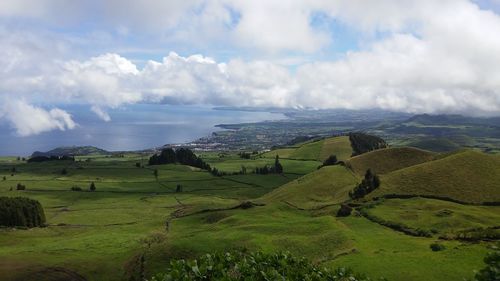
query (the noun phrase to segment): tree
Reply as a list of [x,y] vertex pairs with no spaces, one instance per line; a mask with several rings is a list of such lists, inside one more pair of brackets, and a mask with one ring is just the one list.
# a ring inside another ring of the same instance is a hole
[[158,179],[158,175],[159,175],[158,169],[155,169],[153,173],[155,178]]
[[141,166],[140,162],[136,162],[135,165],[137,168],[140,168]]
[[20,183],[18,183],[16,187],[16,190],[25,190],[26,188],[26,186]]
[[93,182],[91,182],[90,187],[91,188],[89,188],[91,192],[94,192],[96,189],[95,183]]
[[337,155],[331,155],[323,162],[323,166],[325,166],[336,165],[338,161],[338,160],[336,156]]
[[283,168],[281,164],[280,163],[279,159],[279,155],[276,155],[275,159],[274,168],[274,172],[279,174],[283,173]]
[[380,180],[378,176],[371,171],[371,169],[368,169],[365,174],[364,178],[361,183],[356,186],[353,191],[349,192],[349,196],[353,199],[358,199],[363,197],[367,194],[378,188],[380,185]]
[[178,184],[177,183],[176,190],[177,193],[182,192],[182,185]]
[[68,173],[66,168],[64,168],[61,170],[61,174],[63,175],[67,175],[67,173]]

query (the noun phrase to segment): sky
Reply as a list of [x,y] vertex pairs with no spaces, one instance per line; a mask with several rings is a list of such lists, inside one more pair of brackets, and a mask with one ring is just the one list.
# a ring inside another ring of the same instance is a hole
[[78,126],[73,116],[63,108],[73,105],[84,106],[104,122],[112,120],[110,110],[140,104],[171,104],[329,109],[379,109],[412,113],[459,114],[474,116],[500,116],[500,0],[288,0],[72,0],[1,0],[0,8],[0,122],[7,123],[15,135],[30,136],[54,130],[70,130]]

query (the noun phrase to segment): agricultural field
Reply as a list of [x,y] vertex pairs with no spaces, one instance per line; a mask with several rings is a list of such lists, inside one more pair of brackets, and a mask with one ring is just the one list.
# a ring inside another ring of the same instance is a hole
[[[79,280],[141,280],[163,271],[172,259],[186,258],[191,259],[207,253],[244,249],[269,253],[284,251],[307,258],[315,264],[330,268],[349,267],[375,278],[384,277],[390,280],[460,280],[474,277],[474,271],[483,268],[483,257],[496,246],[495,239],[468,241],[454,235],[463,230],[499,227],[500,211],[499,206],[482,206],[482,202],[500,200],[498,177],[500,158],[473,151],[444,154],[437,154],[417,149],[382,149],[351,158],[352,151],[345,144],[347,137],[324,139],[251,156],[246,160],[236,153],[203,152],[198,155],[212,166],[228,175],[215,176],[205,170],[180,164],[146,165],[149,155],[131,154],[108,156],[76,157],[76,161],[51,161],[39,163],[28,163],[12,158],[0,158],[0,196],[21,196],[39,200],[45,211],[47,226],[38,228],[0,228],[0,275],[3,280]],[[355,203],[360,207],[347,217],[336,216],[341,204],[352,201],[349,194],[362,179],[364,169],[372,169],[381,175],[381,186],[366,198]],[[409,194],[447,196],[468,204],[418,197],[399,199],[371,199],[386,194]],[[409,235],[380,223],[372,217],[433,233],[428,236]],[[252,173],[255,168],[273,164],[278,154],[284,173],[263,175]],[[347,163],[321,167],[323,157],[336,153]],[[434,251],[429,247],[436,242],[442,245],[442,251]],[[426,181],[437,185],[430,187],[420,186]],[[18,184],[24,185],[26,190],[16,190]],[[88,191],[92,182],[96,191]],[[241,173],[243,165],[248,172]]]

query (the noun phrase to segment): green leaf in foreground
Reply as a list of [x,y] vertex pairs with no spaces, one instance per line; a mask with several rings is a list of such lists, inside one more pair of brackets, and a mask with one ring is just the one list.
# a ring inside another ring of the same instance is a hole
[[259,252],[254,253],[235,252],[207,254],[196,260],[191,261],[181,260],[172,260],[165,273],[158,274],[150,280],[152,281],[180,281],[217,280],[221,281],[244,280],[253,280],[257,281],[278,280],[335,281],[365,281],[372,280],[363,275],[355,273],[349,269],[340,268],[333,270],[322,268],[313,264],[304,258],[297,258],[288,253],[279,253],[267,254]]

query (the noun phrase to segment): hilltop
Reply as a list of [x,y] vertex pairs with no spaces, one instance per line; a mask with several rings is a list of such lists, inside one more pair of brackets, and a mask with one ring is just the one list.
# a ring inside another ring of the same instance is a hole
[[498,157],[475,151],[468,150],[459,152],[449,155],[437,160],[431,161],[394,171],[381,177],[382,184],[379,189],[370,194],[372,197],[387,194],[406,194],[425,195],[447,197],[456,200],[473,203],[500,201],[500,160]]
[[103,149],[92,146],[70,146],[68,147],[60,147],[50,150],[46,152],[36,151],[30,157],[47,156],[47,157],[54,156],[66,156],[70,155],[72,156],[79,155],[77,156],[97,155],[108,155],[112,153]]
[[424,150],[408,147],[403,147],[399,148],[389,148],[376,150],[350,158],[346,163],[356,174],[363,175],[369,169],[378,174],[384,174],[404,168],[433,160],[435,155],[434,153]]
[[353,152],[350,141],[348,136],[340,136],[338,137],[333,137],[322,139],[316,139],[310,140],[274,150],[263,154],[262,156],[268,158],[273,158],[278,154],[280,158],[302,160],[310,160],[323,161],[331,155],[336,155],[339,160],[345,160],[349,158]]

